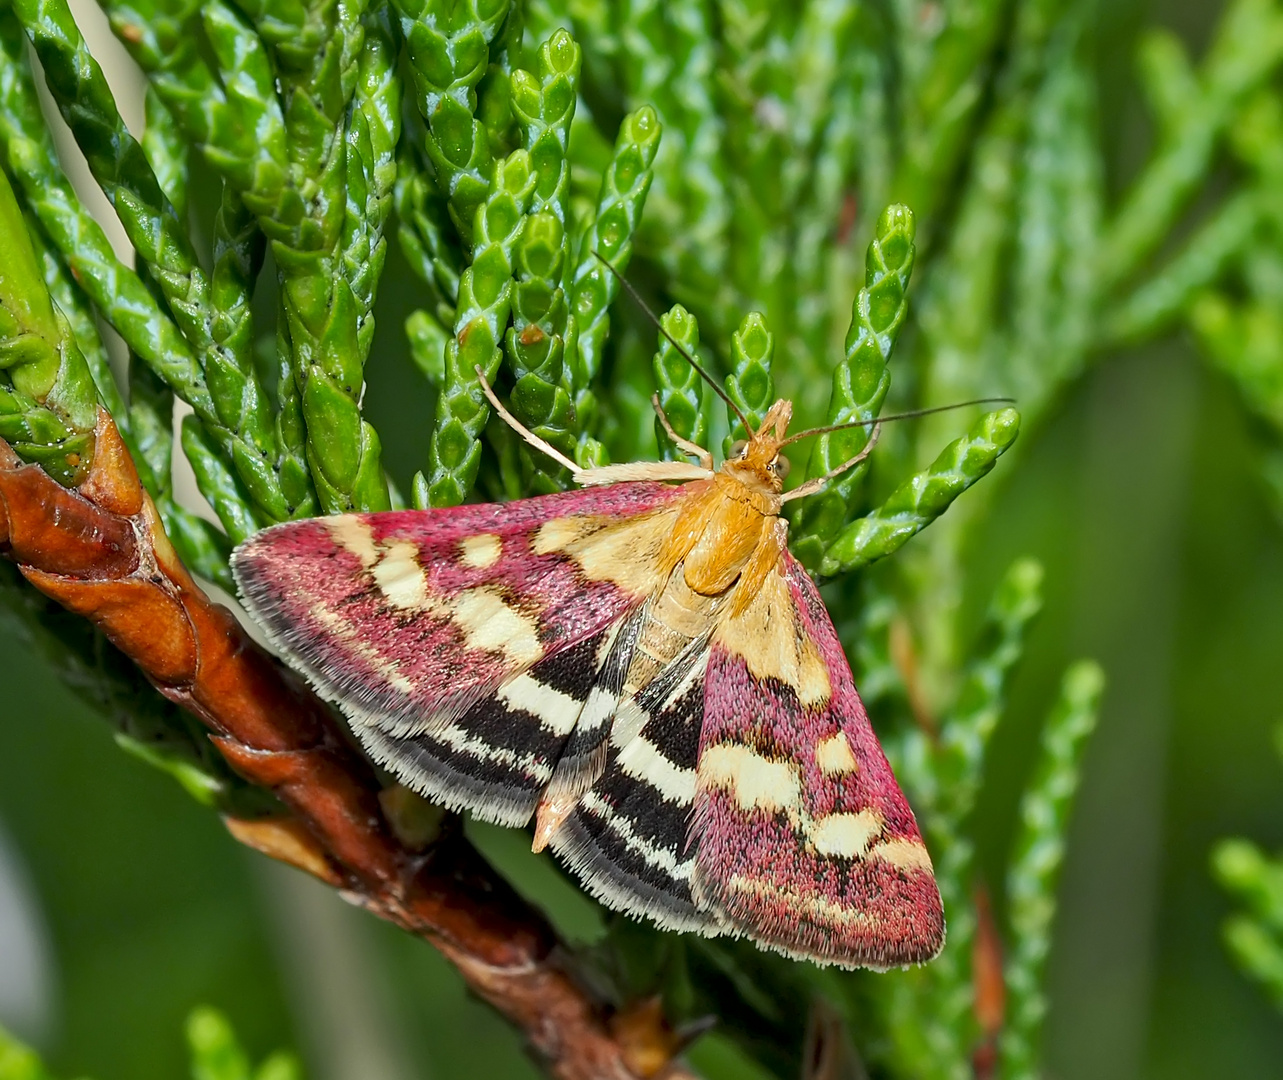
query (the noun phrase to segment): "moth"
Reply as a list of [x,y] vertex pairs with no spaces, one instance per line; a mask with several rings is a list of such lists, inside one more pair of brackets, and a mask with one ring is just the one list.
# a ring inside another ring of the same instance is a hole
[[677,931],[745,935],[764,946],[817,963],[885,968],[927,961],[943,946],[944,918],[932,866],[914,817],[871,728],[844,652],[815,585],[788,550],[784,503],[812,493],[873,448],[827,475],[784,493],[788,443],[792,404],[778,400],[746,438],[717,469],[708,451],[677,436],[654,402],[670,438],[695,460],[578,467],[511,417],[478,370],[482,388],[499,414],[526,439],[570,470],[579,489],[502,504],[347,515],[284,523],[262,531],[235,550],[232,566],[246,606],[290,663],[342,709],[365,750],[400,781],[437,803],[506,826],[534,825],[534,850],[550,849],[604,904]]

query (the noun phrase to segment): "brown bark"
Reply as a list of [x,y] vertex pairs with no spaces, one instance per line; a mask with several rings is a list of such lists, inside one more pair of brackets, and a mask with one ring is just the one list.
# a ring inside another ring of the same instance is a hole
[[676,1042],[657,1010],[614,1014],[575,978],[554,932],[541,913],[526,904],[456,830],[449,830],[424,851],[409,851],[398,842],[381,812],[378,780],[367,762],[347,744],[325,704],[250,639],[231,612],[209,600],[182,565],[170,544],[110,416],[100,412],[93,465],[78,490],[64,489],[35,465],[23,464],[0,439],[0,547],[38,589],[97,625],[113,643],[136,662],[159,691],[200,718],[231,765],[249,781],[273,791],[294,817],[264,822],[227,822],[239,840],[318,876],[380,916],[429,941],[455,964],[470,987],[519,1027],[555,1076],[571,1080],[691,1075],[671,1060]]

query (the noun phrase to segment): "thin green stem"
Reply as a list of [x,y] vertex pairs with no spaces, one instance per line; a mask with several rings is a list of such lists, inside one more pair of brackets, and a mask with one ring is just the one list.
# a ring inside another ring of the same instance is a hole
[[1089,661],[1079,661],[1065,673],[1059,699],[1044,727],[1040,758],[1021,805],[1020,825],[1008,874],[1009,915],[1015,946],[1003,967],[1009,1000],[1007,1025],[1001,1039],[1002,1075],[1017,1080],[1032,1080],[1040,1075],[1038,1044],[1047,1006],[1042,984],[1056,909],[1056,891],[1065,852],[1068,818],[1081,774],[1082,756],[1097,719],[1105,678],[1099,666]]
[[1019,415],[1015,409],[1007,408],[985,415],[966,434],[946,447],[932,465],[903,483],[875,510],[844,528],[826,549],[818,572],[825,576],[845,573],[889,555],[942,514],[959,495],[993,468],[999,458],[1014,442],[1019,430]]
[[[835,367],[825,426],[871,420],[877,417],[891,384],[888,361],[907,314],[906,292],[915,257],[915,218],[907,207],[895,205],[884,210],[867,254],[865,284],[855,298],[845,344],[845,359]],[[864,466],[845,474],[803,503],[795,518],[793,549],[807,566],[818,566],[828,539],[836,535],[856,508]],[[811,451],[807,477],[820,477],[859,454],[870,438],[872,427],[855,427],[818,436]]]
[[510,0],[462,0],[456,4],[442,0],[394,0],[407,49],[418,111],[427,126],[426,151],[449,205],[449,215],[465,244],[472,243],[475,214],[488,193],[493,158],[487,130],[477,115],[477,87],[488,69],[491,45],[509,13]]
[[473,233],[476,237],[472,265],[465,270],[460,280],[459,301],[454,331],[445,351],[445,383],[438,401],[436,421],[429,453],[429,473],[425,480],[428,499],[432,507],[461,504],[475,482],[481,459],[480,437],[490,413],[475,372],[478,366],[493,383],[503,355],[502,347],[512,303],[515,248],[525,230],[527,209],[537,180],[527,153],[520,149],[495,166],[489,195],[476,211]]
[[623,118],[613,156],[603,174],[595,215],[583,234],[576,255],[576,264],[570,287],[571,311],[577,326],[577,345],[568,352],[565,372],[566,386],[572,397],[581,434],[576,457],[581,467],[600,462],[601,449],[592,436],[598,407],[592,385],[601,369],[605,344],[610,330],[609,307],[619,293],[618,280],[600,260],[607,260],[621,275],[626,271],[633,252],[633,242],[653,177],[653,166],[662,131],[655,110],[645,106]]
[[[695,317],[678,304],[660,318],[661,328],[668,333],[660,333],[652,365],[660,405],[677,435],[700,446],[708,447],[708,425],[705,405],[706,387],[703,379],[673,342],[677,342],[689,354],[696,355],[699,344],[699,328]],[[666,460],[689,460],[688,456],[676,447],[657,416],[654,422],[656,435],[661,457]]]

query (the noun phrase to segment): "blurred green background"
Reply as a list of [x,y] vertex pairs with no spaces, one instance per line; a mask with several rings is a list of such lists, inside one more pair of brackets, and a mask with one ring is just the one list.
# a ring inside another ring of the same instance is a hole
[[[1264,996],[1234,970],[1221,944],[1220,925],[1231,905],[1207,872],[1210,847],[1223,835],[1248,835],[1272,850],[1283,845],[1283,766],[1273,749],[1272,726],[1283,717],[1283,529],[1257,480],[1253,431],[1233,389],[1199,361],[1187,340],[1175,338],[1100,362],[996,471],[994,513],[975,534],[968,560],[968,605],[976,617],[1012,558],[1030,553],[1046,564],[1046,607],[1034,630],[992,753],[976,827],[985,864],[1000,876],[1040,717],[1067,663],[1083,655],[1102,661],[1110,681],[1074,818],[1051,972],[1047,1064],[1059,1080],[1283,1076],[1283,1024]],[[417,1080],[424,1077],[534,1076],[515,1037],[483,1006],[466,997],[456,976],[429,948],[348,907],[329,891],[241,848],[167,777],[116,750],[110,732],[8,627],[0,628],[0,877],[11,891],[0,890],[0,1020],[40,1048],[56,1073],[112,1080],[158,1080],[187,1074],[181,1021],[200,1002],[226,1010],[256,1058],[279,1045],[298,1047],[314,1080]],[[1153,23],[1174,28],[1198,55],[1222,5],[1206,0],[1166,0],[1150,4],[1110,3],[1099,64],[1112,190],[1119,191],[1145,154],[1150,134],[1131,79],[1136,31]],[[401,321],[415,301],[410,275],[391,248],[366,404],[395,461],[422,461],[428,425],[411,404],[424,396],[405,361]],[[523,866],[520,836],[487,829],[478,839],[497,860]],[[573,912],[576,898],[549,874],[519,881],[534,895]]]

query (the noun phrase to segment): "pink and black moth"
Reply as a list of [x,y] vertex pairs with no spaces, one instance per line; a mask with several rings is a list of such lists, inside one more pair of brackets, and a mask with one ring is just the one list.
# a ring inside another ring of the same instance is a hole
[[237,548],[232,565],[246,605],[289,660],[343,710],[366,751],[405,784],[442,805],[511,827],[534,822],[534,850],[550,847],[603,903],[674,930],[742,934],[791,956],[846,966],[889,967],[926,961],[940,950],[945,932],[940,896],[917,824],[873,733],[838,638],[813,582],[788,551],[783,502],[812,493],[839,471],[784,494],[782,450],[792,405],[778,400],[755,433],[716,471],[709,452],[673,436],[699,463],[661,462],[579,469],[515,421],[482,381],[492,404],[522,435],[570,469],[582,489],[504,504],[338,516],[274,525]]

